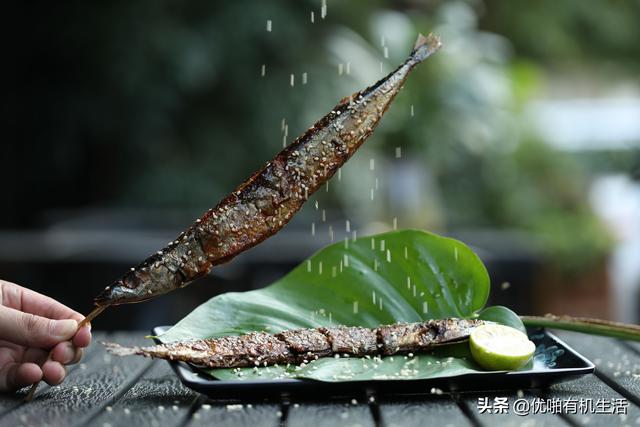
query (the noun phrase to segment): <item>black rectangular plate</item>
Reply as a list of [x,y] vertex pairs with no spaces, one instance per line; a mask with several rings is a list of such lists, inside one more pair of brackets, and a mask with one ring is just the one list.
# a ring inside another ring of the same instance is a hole
[[[429,393],[433,388],[448,392],[494,391],[536,388],[543,388],[555,383],[573,380],[579,376],[594,372],[594,365],[554,335],[543,329],[528,330],[529,337],[536,345],[533,367],[529,369],[516,371],[491,371],[428,379],[327,382],[303,379],[221,381],[212,378],[186,363],[171,361],[169,363],[183,384],[196,391],[218,399],[262,399],[267,398],[280,399],[284,397],[324,396],[329,397],[360,395],[364,393],[374,393],[380,395],[392,395]],[[152,335],[157,336],[169,329],[166,325],[153,328]]]

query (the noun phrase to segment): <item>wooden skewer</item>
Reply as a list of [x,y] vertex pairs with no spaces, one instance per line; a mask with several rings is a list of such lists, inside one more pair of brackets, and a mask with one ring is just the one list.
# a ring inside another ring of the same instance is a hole
[[[107,308],[106,304],[105,306],[99,306],[93,309],[83,320],[79,322],[78,326],[78,330],[90,323],[90,322]],[[25,396],[24,401],[29,402],[33,400],[34,396],[40,382],[35,382],[31,387],[27,395]],[[52,356],[53,348],[49,353],[46,361],[52,360]]]

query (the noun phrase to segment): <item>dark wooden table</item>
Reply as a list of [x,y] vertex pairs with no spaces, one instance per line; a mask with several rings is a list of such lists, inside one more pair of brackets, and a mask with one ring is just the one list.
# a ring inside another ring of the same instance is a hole
[[[240,401],[213,401],[182,386],[166,362],[136,357],[118,358],[107,355],[100,343],[92,345],[81,363],[70,368],[67,379],[62,385],[54,387],[41,386],[33,403],[22,403],[20,394],[0,395],[0,426],[70,426],[93,425],[102,427],[119,426],[197,426],[204,425],[227,426],[378,426],[417,426],[508,425],[521,426],[590,425],[640,425],[640,345],[606,338],[561,332],[559,336],[597,365],[596,373],[542,390],[460,394],[432,394],[400,396],[394,398],[362,395],[337,399],[319,395],[314,400]],[[579,410],[560,413],[556,410],[522,416],[513,412],[517,400],[525,400],[533,407],[533,401],[576,402]],[[94,334],[97,341],[106,340],[122,343],[143,343],[145,333]],[[504,402],[508,403],[508,413],[497,413],[496,402]],[[485,398],[493,412],[482,411],[478,403]],[[591,401],[595,408],[585,410],[581,402]]]

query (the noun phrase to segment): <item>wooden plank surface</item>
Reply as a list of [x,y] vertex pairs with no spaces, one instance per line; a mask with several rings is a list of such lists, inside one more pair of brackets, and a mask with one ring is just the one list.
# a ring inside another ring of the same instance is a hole
[[413,396],[409,398],[396,399],[384,398],[378,402],[381,424],[387,427],[416,427],[430,425],[443,427],[450,426],[469,426],[473,425],[472,420],[465,415],[461,408],[451,396],[447,395],[429,395]]
[[211,426],[222,427],[232,426],[269,427],[275,427],[279,426],[283,417],[283,412],[280,404],[255,402],[251,403],[208,401],[200,406],[197,411],[193,413],[187,425],[190,427]]
[[[0,420],[0,425],[14,426],[23,425],[47,425],[53,427],[59,426],[63,427],[81,425],[93,418],[103,409],[136,383],[139,378],[152,363],[147,359],[135,357],[118,359],[117,363],[113,363],[111,356],[107,354],[100,345],[95,343],[96,352],[84,362],[83,368],[77,369],[61,385],[49,388],[38,393],[33,401],[19,406],[13,410],[4,414]],[[128,333],[106,336],[107,339],[126,344],[134,344],[144,342],[136,335]]]
[[604,381],[611,385],[620,393],[640,406],[640,355],[619,340],[597,336],[567,332],[557,333],[566,343],[591,360],[596,366],[596,374]]
[[[571,400],[577,400],[579,406],[581,398],[585,403],[587,398],[595,403],[599,399],[603,399],[607,400],[624,398],[618,393],[594,375],[588,375],[572,382],[562,383],[554,385],[544,392],[544,397],[549,398],[561,399],[565,404]],[[638,418],[640,415],[640,409],[633,403],[629,401],[628,415],[622,416],[618,415],[591,413],[579,413],[575,414],[569,413],[565,413],[565,419],[578,425],[601,426],[621,425],[630,424],[638,425]]]
[[359,399],[355,398],[351,400],[344,400],[313,402],[307,402],[293,403],[289,408],[286,424],[289,427],[304,427],[312,425],[319,427],[345,427],[349,426],[372,427],[376,425],[373,415],[366,398]]
[[587,423],[591,425],[640,424],[640,354],[621,341],[605,337],[561,331],[556,334],[570,346],[591,360],[596,366],[596,380],[592,377],[581,381],[589,381],[589,385],[581,388],[575,383],[562,384],[552,387],[551,392],[561,394],[566,398],[572,397],[596,399],[628,399],[628,414],[613,415],[607,414],[597,414],[571,415],[570,417],[580,423]]
[[134,426],[139,427],[150,426],[157,427],[161,426],[165,427],[178,426],[182,425],[190,418],[192,409],[200,398],[199,394],[183,386],[166,361],[155,360],[151,369],[142,376],[133,387],[128,390],[125,394],[111,405],[107,406],[90,422],[94,425],[110,427],[125,426]]

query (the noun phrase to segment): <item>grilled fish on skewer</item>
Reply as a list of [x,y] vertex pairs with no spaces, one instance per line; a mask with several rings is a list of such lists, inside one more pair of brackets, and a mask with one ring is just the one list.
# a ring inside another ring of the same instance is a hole
[[104,290],[95,300],[98,309],[105,306],[139,302],[177,289],[208,273],[213,266],[224,263],[276,233],[283,227],[302,206],[309,196],[331,177],[354,153],[373,131],[414,67],[440,48],[440,40],[432,35],[425,37],[421,35],[408,59],[394,71],[372,86],[343,99],[337,106],[215,207],[207,212],[173,242],[147,259]]
[[[440,48],[440,40],[432,34],[426,37],[420,35],[410,56],[394,71],[373,85],[344,99],[332,110],[216,206],[207,212],[168,246],[152,255],[101,292],[94,301],[96,306],[79,325],[85,326],[108,306],[143,301],[184,286],[208,273],[213,266],[227,262],[239,254],[278,232],[302,206],[309,196],[331,177],[354,153],[373,131],[395,97],[412,69]],[[37,385],[35,383],[25,400],[33,399]]]
[[389,355],[412,351],[426,351],[440,345],[458,342],[468,338],[472,329],[488,322],[474,319],[442,319],[418,323],[389,325],[373,329],[343,326],[326,328],[289,330],[274,335],[263,332],[256,332],[240,336],[228,336],[222,338],[169,343],[146,347],[125,347],[112,343],[104,343],[109,352],[119,356],[136,355],[188,362],[195,365],[213,368],[223,368],[263,366],[285,363],[299,363],[337,354],[347,354],[351,356],[362,357],[369,355]]

